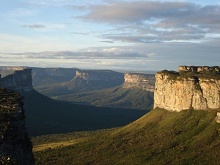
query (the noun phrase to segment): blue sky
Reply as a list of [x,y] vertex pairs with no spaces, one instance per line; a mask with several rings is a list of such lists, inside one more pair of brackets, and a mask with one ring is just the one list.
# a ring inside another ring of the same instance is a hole
[[219,65],[220,57],[220,2],[217,0],[200,0],[195,1],[173,0],[168,1],[162,0],[158,1],[138,0],[92,0],[53,0],[0,0],[0,17],[1,21],[0,30],[0,65],[51,67],[76,67],[84,69],[101,69],[124,70],[159,70],[166,69],[175,70],[180,65]]

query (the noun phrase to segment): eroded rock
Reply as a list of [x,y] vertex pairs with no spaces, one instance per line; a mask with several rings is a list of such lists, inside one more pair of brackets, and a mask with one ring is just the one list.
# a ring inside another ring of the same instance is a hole
[[124,76],[124,83],[122,87],[125,88],[135,88],[142,89],[147,91],[154,92],[155,82],[155,75],[149,74],[132,73],[125,73]]
[[[165,72],[160,72],[156,74],[156,79],[154,95],[154,108],[158,107],[159,108],[163,108],[172,111],[180,111],[189,109],[200,110],[220,109],[220,83],[219,74],[213,75],[209,75],[206,72],[205,75],[200,74],[184,75],[179,74],[174,72],[164,71]],[[193,72],[194,68],[186,68],[192,72]],[[211,66],[207,68],[212,68]]]

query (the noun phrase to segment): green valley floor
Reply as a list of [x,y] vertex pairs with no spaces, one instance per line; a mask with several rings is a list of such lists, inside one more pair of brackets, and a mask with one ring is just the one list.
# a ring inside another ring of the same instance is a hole
[[198,111],[190,110],[177,113],[159,109],[155,109],[127,126],[117,128],[97,131],[85,132],[79,132],[57,135],[47,135],[33,138],[34,154],[37,165],[104,165],[158,165],[174,164],[177,165],[196,164],[203,165],[216,165],[220,164],[220,124],[216,123],[215,119],[216,113],[215,111],[210,112],[206,111]]

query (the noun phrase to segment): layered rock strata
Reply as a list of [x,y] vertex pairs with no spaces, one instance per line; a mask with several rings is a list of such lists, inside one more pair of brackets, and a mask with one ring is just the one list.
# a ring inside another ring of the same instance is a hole
[[194,72],[187,72],[181,73],[165,71],[156,73],[156,79],[154,95],[154,108],[158,107],[159,108],[163,108],[172,111],[180,111],[189,109],[200,110],[209,110],[220,109],[220,76],[217,70],[214,75],[213,71],[212,74],[209,71],[203,74],[194,74]]
[[28,135],[25,126],[25,118],[23,108],[23,104],[22,97],[17,93],[4,89],[0,88],[0,143],[0,164],[11,164],[28,165],[32,165],[34,164],[34,160],[32,152],[32,145],[28,137]]
[[124,83],[122,87],[125,88],[135,88],[142,89],[147,91],[154,92],[155,82],[155,75],[149,74],[132,73],[125,73],[124,76]]

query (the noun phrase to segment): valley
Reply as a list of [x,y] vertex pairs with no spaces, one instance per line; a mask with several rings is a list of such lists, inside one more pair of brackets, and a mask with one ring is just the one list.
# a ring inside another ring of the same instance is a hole
[[147,91],[140,89],[132,89],[124,88],[121,86],[117,86],[119,87],[107,88],[109,89],[98,90],[86,92],[81,92],[74,94],[63,95],[51,97],[56,100],[61,100],[77,104],[90,105],[96,106],[99,107],[104,107],[121,108],[128,109],[147,110],[151,110],[153,105],[152,106],[153,100],[153,92]]
[[0,0],[1,4],[0,47],[0,165],[220,165],[220,29],[220,0],[212,0],[110,0]]
[[147,113],[148,111],[133,110],[121,109],[117,108],[99,107],[81,105],[73,104],[65,102],[53,100],[35,91],[25,92],[21,94],[24,96],[24,106],[26,118],[27,127],[29,134],[33,136],[47,134],[68,133],[66,132],[103,129],[122,126],[127,124],[137,119]]
[[[124,74],[117,72],[106,70],[79,70],[78,68],[74,77],[69,81],[65,81],[46,85],[34,86],[35,89],[41,93],[56,100],[60,100],[71,103],[76,104],[90,105],[100,107],[120,108],[125,109],[150,110],[153,106],[153,95],[155,79],[155,76],[151,74],[135,73],[126,73]],[[33,76],[33,81],[37,81]],[[55,79],[55,76],[52,77]],[[59,79],[59,76],[56,78]]]
[[[117,127],[125,125],[137,119],[147,113],[150,110],[146,108],[145,111],[140,111],[141,108],[136,106],[131,106],[127,103],[125,103],[131,107],[121,105],[121,106],[108,106],[108,104],[103,104],[99,107],[92,105],[84,105],[74,104],[65,100],[54,100],[38,92],[34,88],[37,86],[32,86],[32,83],[42,85],[42,83],[48,84],[48,86],[59,85],[61,83],[67,84],[71,82],[73,86],[74,84],[71,80],[81,79],[89,84],[89,87],[96,87],[93,85],[105,84],[101,87],[108,89],[109,84],[116,85],[123,83],[123,74],[110,71],[89,71],[90,74],[85,77],[85,71],[80,72],[75,69],[47,68],[33,68],[31,76],[31,69],[23,67],[3,67],[0,72],[5,76],[1,79],[0,83],[4,87],[12,89],[20,92],[24,98],[24,107],[26,118],[26,126],[28,131],[31,136],[50,134],[65,133],[75,131],[84,131],[102,129]],[[91,89],[84,83],[76,84],[76,88],[73,88],[74,90],[79,88],[86,89],[88,93]],[[137,97],[135,92],[134,95],[128,97]],[[152,106],[152,98],[151,101],[148,105]],[[105,78],[109,77],[109,80],[103,79],[103,77]],[[106,81],[109,82],[106,87]],[[125,102],[129,99],[126,97]],[[114,78],[110,78],[113,74]],[[99,77],[99,72],[102,75]],[[77,77],[75,73],[78,73]],[[65,89],[63,93],[66,93]],[[85,78],[89,80],[84,80]],[[65,80],[69,79],[69,81]],[[150,97],[152,97],[151,93]]]
[[[71,164],[83,165],[88,164],[147,164],[159,164],[163,165],[168,164],[217,164],[220,160],[220,126],[215,120],[216,112],[198,111],[189,110],[177,113],[159,109],[155,109],[150,112],[136,121],[126,126],[119,128],[108,130],[104,130],[100,132],[86,132],[80,135],[70,134],[67,135],[69,141],[80,138],[87,138],[87,140],[72,145],[59,147],[52,149],[48,149],[34,152],[37,164],[54,164],[58,165]],[[35,147],[39,146],[41,144],[53,142],[57,139],[57,144],[67,141],[65,135],[54,135],[52,136],[45,136],[32,139]],[[42,141],[47,138],[46,142]]]
[[[118,75],[112,78],[106,79],[105,71],[85,71],[77,70],[74,75],[69,75],[62,80],[62,74],[57,74],[57,69],[50,70],[50,74],[41,79],[41,82],[49,82],[43,87],[39,80],[34,80],[36,84],[40,84],[33,87],[32,83],[31,68],[25,68],[23,69],[15,68],[13,73],[0,78],[0,86],[17,91],[22,95],[24,102],[24,109],[27,131],[30,136],[33,143],[33,152],[36,164],[41,165],[47,164],[56,165],[69,164],[86,165],[119,164],[117,165],[132,164],[147,164],[151,165],[158,164],[162,165],[171,164],[207,164],[214,165],[220,163],[220,136],[219,113],[220,109],[219,80],[219,67],[187,66],[179,66],[179,72],[163,70],[155,75],[135,73],[126,73],[124,74],[107,71],[107,77],[113,73]],[[43,90],[48,96],[41,94],[34,88]],[[120,79],[120,82],[114,84],[115,79]],[[60,87],[64,84],[65,90]],[[35,76],[39,77],[37,72]],[[100,77],[98,73],[102,73]]]

